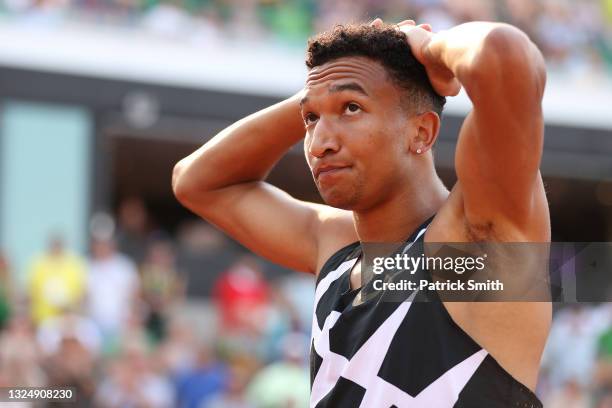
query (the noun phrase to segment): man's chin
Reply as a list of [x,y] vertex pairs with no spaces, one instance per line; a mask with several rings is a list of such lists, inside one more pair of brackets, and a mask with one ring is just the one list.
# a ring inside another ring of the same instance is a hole
[[330,191],[322,192],[320,189],[319,192],[324,202],[329,206],[345,210],[352,210],[354,205],[354,200],[352,196],[347,194],[342,194],[338,192]]

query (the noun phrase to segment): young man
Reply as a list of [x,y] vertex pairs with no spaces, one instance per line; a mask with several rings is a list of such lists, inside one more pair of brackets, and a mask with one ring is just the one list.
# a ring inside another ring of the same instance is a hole
[[[472,22],[434,34],[428,25],[416,26],[411,20],[392,27],[378,20],[371,24],[342,26],[310,39],[307,56],[308,76],[303,92],[236,123],[176,165],[173,176],[173,190],[183,205],[213,223],[257,253],[287,267],[318,274],[312,344],[312,407],[455,407],[542,406],[533,393],[551,318],[549,303],[383,302],[378,298],[355,306],[361,283],[360,242],[550,242],[549,212],[539,168],[543,142],[542,98],[545,82],[545,64],[539,51],[521,31],[507,24]],[[444,97],[456,95],[463,85],[474,106],[458,135],[455,163],[458,181],[449,193],[435,172],[431,149],[437,137]],[[280,157],[304,136],[305,156],[325,205],[300,202],[263,181]]]

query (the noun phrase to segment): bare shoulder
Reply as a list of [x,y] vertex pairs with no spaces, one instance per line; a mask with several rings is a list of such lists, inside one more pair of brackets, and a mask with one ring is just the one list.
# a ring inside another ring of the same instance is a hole
[[336,252],[342,248],[359,240],[355,229],[352,212],[322,205],[318,211],[319,223],[319,236],[318,245],[319,245],[316,274],[318,274],[328,259]]

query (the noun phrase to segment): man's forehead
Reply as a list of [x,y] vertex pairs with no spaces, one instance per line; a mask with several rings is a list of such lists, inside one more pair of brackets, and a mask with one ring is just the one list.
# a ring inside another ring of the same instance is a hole
[[373,82],[380,82],[387,79],[386,71],[380,63],[365,57],[343,57],[313,68],[309,71],[306,82],[306,88],[311,88],[320,85],[325,84],[329,86],[333,82],[344,80],[353,80],[367,88]]

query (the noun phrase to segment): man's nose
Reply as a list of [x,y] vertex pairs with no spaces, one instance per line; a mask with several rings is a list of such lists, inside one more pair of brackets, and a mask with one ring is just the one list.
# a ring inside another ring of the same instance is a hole
[[315,127],[309,141],[308,149],[308,153],[312,156],[320,158],[328,154],[337,152],[340,146],[338,140],[337,129],[334,128],[329,121],[323,118],[320,118]]

